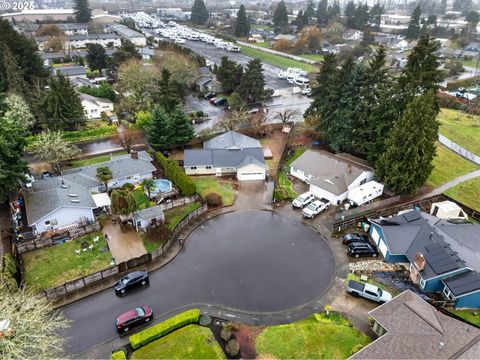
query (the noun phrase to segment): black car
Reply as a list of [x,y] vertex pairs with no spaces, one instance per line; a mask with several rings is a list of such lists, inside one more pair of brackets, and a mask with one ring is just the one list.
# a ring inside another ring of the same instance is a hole
[[217,94],[213,92],[209,92],[204,95],[204,99],[209,100],[214,97],[216,97]]
[[148,272],[144,271],[135,271],[137,272],[132,272],[128,274],[118,281],[115,285],[115,291],[117,295],[123,295],[127,291],[131,289],[136,287],[145,286],[149,285],[149,279]]
[[46,171],[42,173],[41,178],[44,179],[52,178],[53,177],[52,173],[51,173],[47,171]]
[[214,105],[217,106],[227,106],[228,104],[228,102],[226,98],[221,98],[214,101]]
[[369,241],[369,237],[366,235],[358,233],[350,233],[343,236],[342,237],[342,243],[346,245],[353,242],[363,242],[368,243]]
[[361,257],[366,257],[370,256],[374,257],[378,256],[378,252],[376,247],[373,245],[369,243],[361,242],[352,242],[347,246],[347,250],[348,254],[349,255],[356,258]]

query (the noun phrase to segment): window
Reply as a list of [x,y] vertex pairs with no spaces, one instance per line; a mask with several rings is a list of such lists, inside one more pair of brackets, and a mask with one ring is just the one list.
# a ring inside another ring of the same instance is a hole
[[47,226],[51,226],[58,225],[58,220],[56,219],[51,219],[53,220],[49,220],[45,221],[45,225]]
[[208,169],[212,169],[212,166],[207,166],[204,168]]
[[191,170],[195,170],[198,168],[195,166],[191,166],[190,168]]
[[419,284],[422,289],[424,289],[426,284],[425,280],[421,279],[420,282],[420,284]]
[[366,183],[367,181],[367,179],[363,179],[362,181],[361,179],[360,185],[362,185]]

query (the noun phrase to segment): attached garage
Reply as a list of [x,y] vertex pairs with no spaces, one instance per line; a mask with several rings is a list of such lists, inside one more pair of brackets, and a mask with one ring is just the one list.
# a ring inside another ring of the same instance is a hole
[[265,168],[255,164],[249,164],[238,169],[237,172],[237,179],[241,181],[258,180],[265,180],[266,174],[266,170]]

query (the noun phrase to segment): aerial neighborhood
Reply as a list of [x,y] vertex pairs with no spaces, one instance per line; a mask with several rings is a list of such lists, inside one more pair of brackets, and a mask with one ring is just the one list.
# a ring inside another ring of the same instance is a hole
[[240,1],[194,0],[171,2],[161,0],[98,2],[92,0],[5,2],[0,4],[0,359],[71,358],[92,359],[480,359],[480,0],[369,1],[305,0]]

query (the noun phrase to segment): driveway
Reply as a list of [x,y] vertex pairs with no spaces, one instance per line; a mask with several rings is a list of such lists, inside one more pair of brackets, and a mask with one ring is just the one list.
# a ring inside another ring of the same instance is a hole
[[199,97],[191,94],[185,98],[184,111],[188,113],[195,111],[202,111],[206,114],[208,114],[210,120],[203,123],[198,124],[194,125],[195,132],[198,134],[203,130],[211,127],[217,123],[224,117],[225,111],[222,107],[218,107],[211,104],[207,100],[199,98]]
[[120,225],[112,223],[110,217],[107,220],[101,221],[103,234],[108,235],[108,245],[116,264],[144,255],[146,252],[142,240],[135,230],[130,227],[124,232],[121,231]]
[[228,209],[237,211],[259,209],[269,209],[272,207],[270,205],[272,197],[274,184],[270,181],[244,181],[240,183],[240,188],[237,195],[234,205]]

